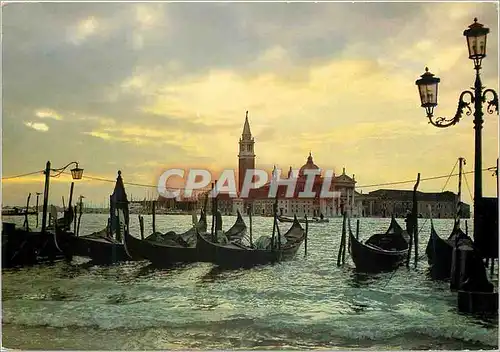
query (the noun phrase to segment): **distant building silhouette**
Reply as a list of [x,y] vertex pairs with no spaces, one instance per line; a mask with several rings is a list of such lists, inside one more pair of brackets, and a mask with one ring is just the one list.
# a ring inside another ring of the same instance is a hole
[[[382,189],[358,196],[361,203],[363,216],[385,217],[389,217],[393,214],[397,217],[404,217],[407,211],[411,210],[412,206],[412,190],[399,190]],[[431,207],[432,217],[436,219],[439,218],[454,218],[457,212],[458,196],[452,192],[449,191],[438,193],[417,192],[417,198],[418,204],[417,213],[422,217],[429,218],[429,206]],[[462,218],[470,218],[470,205],[465,203],[461,203],[459,216]]]

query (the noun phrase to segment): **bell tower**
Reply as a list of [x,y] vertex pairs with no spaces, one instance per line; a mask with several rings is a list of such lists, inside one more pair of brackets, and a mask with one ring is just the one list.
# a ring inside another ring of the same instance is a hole
[[250,169],[255,169],[255,160],[254,145],[255,141],[251,134],[250,127],[248,119],[248,111],[246,111],[245,123],[244,124],[242,136],[239,141],[239,156],[238,154],[239,162],[238,187],[238,193],[241,192],[245,176],[246,171]]

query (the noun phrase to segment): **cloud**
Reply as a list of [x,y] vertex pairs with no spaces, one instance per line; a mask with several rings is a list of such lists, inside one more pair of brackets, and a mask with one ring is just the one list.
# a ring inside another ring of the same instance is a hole
[[69,29],[68,34],[68,40],[75,45],[79,45],[83,43],[83,42],[87,40],[98,31],[99,27],[99,21],[94,16],[90,16],[80,21],[76,25]]
[[48,109],[41,109],[36,111],[35,110],[35,115],[40,118],[48,118],[57,120],[61,120],[64,118],[56,112],[52,110]]
[[44,123],[28,122],[24,122],[24,123],[26,126],[41,132],[47,132],[49,129],[49,127]]
[[140,29],[144,30],[151,29],[155,29],[159,25],[165,25],[166,20],[167,21],[165,13],[165,8],[164,4],[158,3],[156,4],[135,4],[134,8],[135,10],[135,18],[138,24]]
[[[471,118],[467,117],[451,129],[437,129],[428,125],[414,83],[427,65],[441,80],[437,115],[453,115],[460,92],[473,84],[474,76],[462,32],[475,16],[491,29],[488,41],[488,55],[482,73],[484,86],[498,87],[498,67],[493,63],[498,56],[497,5],[490,3],[260,3],[224,4],[149,3],[131,4],[114,2],[104,4],[82,3],[47,3],[11,4],[3,8],[3,68],[3,168],[10,174],[22,174],[49,157],[55,164],[63,165],[69,160],[79,160],[89,172],[109,173],[114,180],[118,167],[132,180],[139,177],[145,183],[154,182],[160,166],[206,166],[215,169],[237,166],[238,143],[247,109],[256,142],[257,165],[303,165],[311,148],[316,163],[322,167],[345,165],[363,184],[411,178],[419,171],[428,175],[445,174],[458,155],[473,159],[474,144]],[[485,117],[483,158],[488,167],[496,159],[498,140],[498,119]],[[82,183],[82,192],[97,197],[108,188],[93,189]],[[496,192],[495,183],[485,177],[485,192]],[[7,198],[25,191],[20,187],[7,190]],[[40,129],[46,133],[30,133],[24,126]],[[141,164],[141,170],[136,176],[133,165]]]

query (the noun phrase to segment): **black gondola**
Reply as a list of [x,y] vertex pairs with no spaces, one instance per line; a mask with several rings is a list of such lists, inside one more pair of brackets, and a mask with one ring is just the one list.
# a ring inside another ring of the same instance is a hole
[[403,230],[396,220],[394,216],[391,217],[391,222],[388,229],[385,233],[381,233],[372,235],[369,239],[364,242],[368,245],[373,245],[381,248],[387,250],[403,250],[408,248],[409,236],[407,232]]
[[[237,210],[237,218],[234,224],[228,231],[224,232],[224,236],[222,237],[225,243],[226,238],[228,243],[236,243],[240,244],[245,236],[247,231],[247,227],[241,214],[239,210]],[[219,211],[217,214],[216,221],[219,225],[215,227],[217,228],[222,227],[222,219]],[[200,231],[197,232],[201,233]]]
[[[67,257],[55,244],[54,240],[55,232],[48,229],[44,232],[38,231],[31,231],[20,228],[16,228],[15,224],[11,223],[2,223],[2,267],[6,268],[11,267],[26,266],[63,259]],[[67,233],[57,229],[57,233],[66,236],[71,235],[71,233]],[[63,247],[67,246],[63,243]]]
[[473,240],[460,229],[458,221],[456,222],[452,231],[447,240],[443,240],[437,233],[434,227],[432,219],[431,220],[431,228],[429,240],[426,249],[426,253],[430,267],[430,274],[433,279],[440,280],[446,280],[450,278],[453,254],[453,250],[456,245],[460,246],[464,245],[473,246]]
[[[292,259],[297,252],[306,235],[305,231],[296,218],[289,230],[283,235],[284,243],[268,241],[264,248],[258,248],[259,246],[250,247],[241,243],[234,243],[223,244],[215,243],[198,233],[197,236],[197,247],[209,261],[221,267],[229,268],[252,267],[252,266],[266,264],[284,260]],[[275,218],[275,227],[277,225]]]
[[122,237],[126,228],[128,229],[129,216],[128,211],[128,202],[121,175],[121,171],[118,171],[118,175],[113,193],[110,198],[110,217],[107,225],[104,229],[85,236],[76,236],[73,234],[59,234],[55,236],[56,240],[56,245],[63,248],[62,241],[69,244],[64,246],[64,250],[68,256],[75,256],[90,257],[95,264],[112,264],[117,262],[131,260],[126,251],[122,241]]
[[12,208],[2,208],[2,216],[22,216],[31,215],[35,215],[39,212],[36,210],[27,210],[22,208],[14,207]]
[[[314,217],[310,219],[301,218],[296,220],[300,223],[304,223],[308,222],[309,224],[314,223],[328,223],[329,221],[329,219],[319,217]],[[294,218],[281,215],[280,214],[277,218],[279,222],[292,223],[293,223],[295,219]]]
[[175,246],[179,244],[184,246],[192,244],[195,244],[196,238],[196,228],[202,233],[206,232],[207,228],[206,214],[202,209],[199,221],[196,219],[196,215],[192,214],[194,218],[193,221],[193,226],[188,230],[183,233],[179,234],[175,233],[174,231],[170,231],[163,234],[159,232],[155,232],[144,239],[146,241],[154,243],[161,243],[170,244]]
[[350,220],[348,218],[348,227],[350,242],[349,251],[358,272],[374,273],[394,270],[402,264],[408,255],[408,234],[397,223],[393,217],[391,223],[387,231],[382,234],[376,234],[372,236],[364,243],[360,241],[353,235],[350,224]]
[[2,268],[12,267],[25,266],[46,262],[51,262],[62,259],[69,259],[68,254],[60,249],[69,247],[67,241],[62,240],[59,247],[55,240],[56,236],[61,236],[66,239],[73,234],[68,231],[74,215],[71,206],[64,213],[64,217],[57,219],[55,213],[53,224],[49,224],[45,232],[39,231],[32,231],[28,228],[16,228],[15,223],[2,223]]
[[[154,266],[161,267],[168,267],[175,263],[205,261],[207,260],[204,254],[197,245],[197,232],[205,236],[209,236],[206,232],[207,225],[205,212],[203,212],[197,225],[183,234],[187,236],[194,234],[195,243],[191,242],[188,238],[181,235],[174,240],[174,237],[166,238],[161,238],[158,242],[150,238],[145,240],[141,240],[132,236],[127,232],[125,234],[125,245],[129,255],[135,259],[148,259]],[[236,222],[225,234],[227,241],[237,242],[243,237],[246,232],[246,226],[239,212]]]
[[161,267],[169,267],[172,263],[183,262],[194,262],[198,261],[195,243],[191,241],[192,236],[196,242],[196,230],[206,232],[207,225],[205,213],[202,211],[200,218],[197,224],[187,231],[181,234],[176,234],[173,232],[169,232],[163,235],[158,233],[153,234],[149,236],[144,240],[139,239],[131,235],[126,230],[124,240],[125,248],[129,256],[137,260],[149,260],[154,266]]

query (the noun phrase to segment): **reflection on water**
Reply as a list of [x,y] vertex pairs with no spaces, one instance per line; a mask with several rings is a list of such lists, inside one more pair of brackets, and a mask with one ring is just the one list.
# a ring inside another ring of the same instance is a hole
[[[362,287],[367,287],[383,279],[384,274],[369,274],[357,272],[354,268],[351,273],[351,278],[350,285],[353,287],[361,288]],[[387,280],[389,279],[385,273],[385,279]]]
[[[293,261],[245,269],[221,269],[209,263],[195,263],[175,265],[167,269],[155,269],[148,261],[128,262],[107,266],[98,266],[84,258],[74,258],[72,263],[59,262],[55,264],[3,271],[2,293],[3,305],[3,344],[12,348],[37,349],[191,349],[262,349],[275,348],[298,349],[367,349],[465,349],[490,348],[498,344],[497,319],[486,320],[456,313],[456,295],[451,293],[447,283],[430,281],[425,274],[428,267],[425,256],[416,267],[403,267],[392,273],[370,275],[356,272],[347,252],[345,267],[337,267],[336,262],[341,233],[341,219],[334,219],[327,223],[310,225],[307,258],[302,247]],[[189,216],[157,215],[155,224],[160,231],[185,231],[191,222]],[[360,219],[360,239],[365,239],[372,233],[385,231],[390,219]],[[83,214],[81,228],[83,233],[90,233],[104,227],[107,216],[103,214]],[[270,233],[273,219],[256,217],[253,224],[254,238]],[[429,234],[429,224],[421,220],[420,252],[423,253]],[[435,220],[437,231],[444,236],[451,230],[452,220]],[[132,217],[131,230],[139,238],[139,225],[136,217]],[[224,217],[224,230],[235,222],[235,217]],[[144,217],[146,232],[151,231],[151,217]],[[280,224],[283,233],[291,224]]]

